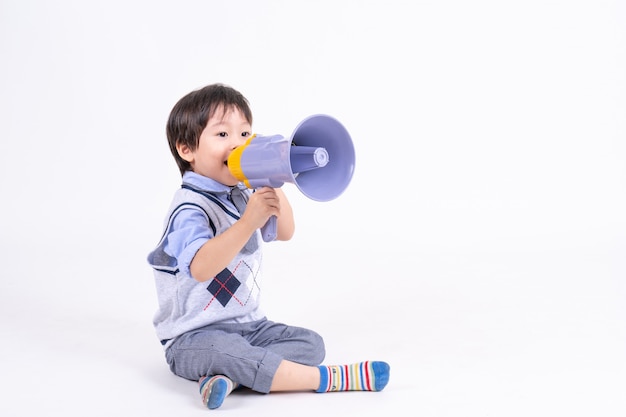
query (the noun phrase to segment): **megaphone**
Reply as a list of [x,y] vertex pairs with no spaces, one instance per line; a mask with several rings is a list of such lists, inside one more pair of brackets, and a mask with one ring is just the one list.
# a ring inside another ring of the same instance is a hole
[[[352,178],[355,166],[355,152],[353,143],[347,130],[339,121],[328,115],[318,114],[310,116],[299,123],[289,139],[279,135],[266,136],[254,135],[243,145],[233,150],[228,159],[228,167],[232,175],[251,189],[267,186],[278,189],[286,182],[293,183],[308,198],[318,201],[329,201],[338,197],[348,186]],[[273,241],[276,237],[276,219],[273,215],[261,230],[264,241]]]

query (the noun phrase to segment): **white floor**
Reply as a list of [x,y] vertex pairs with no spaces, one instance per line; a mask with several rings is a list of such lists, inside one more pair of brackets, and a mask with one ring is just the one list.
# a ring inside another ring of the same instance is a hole
[[[623,416],[626,411],[626,340],[622,257],[603,248],[545,253],[439,253],[385,253],[366,267],[353,268],[355,276],[339,281],[350,268],[337,264],[333,274],[318,274],[329,267],[312,265],[293,275],[280,270],[286,265],[269,259],[265,301],[272,318],[317,329],[327,339],[327,363],[342,363],[368,359],[385,360],[391,364],[391,380],[384,392],[324,394],[304,393],[260,395],[245,391],[231,395],[217,412],[260,416],[293,413],[304,416],[342,414],[441,416]],[[124,264],[136,254],[118,254],[127,273],[110,276],[96,271],[85,275],[83,283],[73,275],[81,266],[50,262],[29,266],[28,260],[18,258],[3,281],[0,302],[2,393],[0,412],[3,416],[132,415],[140,416],[199,415],[209,412],[201,406],[196,384],[173,376],[168,370],[150,324],[153,293],[150,272],[141,261]],[[398,254],[416,267],[408,274],[393,266]],[[305,255],[289,252],[289,267],[307,262]],[[329,263],[337,261],[331,250],[319,249]],[[356,262],[360,254],[346,250],[344,259]],[[276,257],[285,247],[268,250],[267,258]],[[319,287],[302,285],[317,276]]]

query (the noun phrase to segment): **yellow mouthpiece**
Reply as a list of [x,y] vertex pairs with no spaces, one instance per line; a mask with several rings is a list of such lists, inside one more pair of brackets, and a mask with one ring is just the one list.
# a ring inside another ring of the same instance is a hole
[[228,158],[227,163],[229,169],[232,175],[237,179],[245,184],[247,188],[252,188],[247,177],[245,175],[242,169],[241,164],[241,157],[245,149],[256,135],[252,135],[246,142],[246,143],[234,149]]

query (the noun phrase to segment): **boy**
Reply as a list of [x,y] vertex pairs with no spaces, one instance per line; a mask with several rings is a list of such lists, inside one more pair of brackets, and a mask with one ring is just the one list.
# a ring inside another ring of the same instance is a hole
[[166,359],[173,374],[198,382],[203,403],[210,409],[218,408],[233,389],[244,386],[261,393],[277,391],[308,391],[323,392],[349,390],[380,391],[387,385],[390,367],[384,362],[363,362],[339,366],[320,366],[325,354],[324,340],[315,331],[269,321],[259,307],[261,276],[261,236],[259,230],[272,215],[277,217],[277,240],[289,240],[294,232],[294,220],[291,206],[282,190],[264,187],[251,192],[230,173],[227,164],[228,155],[251,136],[252,115],[246,98],[237,91],[223,84],[213,84],[192,92],[180,99],[171,112],[166,129],[169,146],[182,175],[182,187],[176,191],[167,215],[161,241],[147,258],[154,271],[159,307],[154,319],[156,333],[165,351]]

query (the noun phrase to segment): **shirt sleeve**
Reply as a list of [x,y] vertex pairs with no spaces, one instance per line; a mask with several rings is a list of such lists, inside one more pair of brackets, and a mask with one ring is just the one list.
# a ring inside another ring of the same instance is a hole
[[199,249],[210,239],[214,236],[212,229],[209,226],[209,220],[203,212],[192,208],[180,210],[173,219],[164,249],[171,256],[176,258],[178,268],[183,275],[191,278],[190,265],[193,258]]

